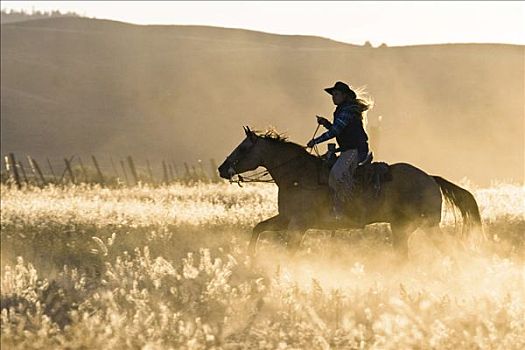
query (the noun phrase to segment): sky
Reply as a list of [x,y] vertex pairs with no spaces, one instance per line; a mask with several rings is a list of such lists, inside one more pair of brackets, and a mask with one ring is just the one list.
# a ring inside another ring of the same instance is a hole
[[63,12],[72,11],[88,17],[115,20],[137,24],[161,24],[204,25],[248,29],[280,34],[314,35],[354,44],[362,44],[368,41],[377,46],[384,43],[390,46],[451,43],[500,43],[525,45],[525,2],[519,1],[442,1],[417,2],[413,1],[343,2],[339,1],[325,2],[310,1],[306,2],[286,1],[279,2],[257,1],[208,2],[186,1],[169,2],[164,1],[1,1],[1,9],[23,9],[29,12],[59,10]]

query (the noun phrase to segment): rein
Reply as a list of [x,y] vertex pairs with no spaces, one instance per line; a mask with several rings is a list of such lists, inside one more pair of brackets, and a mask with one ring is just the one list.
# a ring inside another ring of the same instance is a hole
[[248,183],[249,182],[271,183],[275,183],[275,179],[263,179],[261,178],[269,174],[270,170],[273,170],[285,165],[298,158],[302,156],[298,155],[293,157],[286,161],[271,168],[260,171],[253,174],[249,177],[243,176],[240,174],[234,174],[239,178],[236,180],[230,179],[229,182],[232,183],[237,183],[241,187],[242,187],[241,183],[244,182]]
[[[318,149],[317,144],[316,144],[311,148],[309,153],[311,154],[314,149],[316,154],[318,156],[320,156]],[[318,123],[316,128],[312,137],[312,139],[314,139],[319,129],[320,125],[319,123]]]

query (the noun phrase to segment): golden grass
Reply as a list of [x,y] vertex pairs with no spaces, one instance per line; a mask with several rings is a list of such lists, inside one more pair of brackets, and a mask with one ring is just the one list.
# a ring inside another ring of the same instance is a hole
[[422,232],[416,231],[410,241],[410,257],[408,263],[400,264],[390,248],[387,225],[372,225],[363,230],[329,232],[310,230],[300,252],[292,259],[276,236],[265,232],[255,260],[245,256],[251,226],[276,213],[276,187],[269,185],[250,185],[243,188],[226,184],[199,184],[194,186],[176,185],[157,188],[143,187],[112,189],[87,186],[32,188],[18,191],[1,186],[2,281],[1,344],[3,348],[47,348],[241,349],[245,348],[346,349],[521,349],[525,347],[525,187],[503,184],[484,189],[470,188],[478,201],[489,241],[482,253],[466,250],[451,235],[445,235],[448,251],[437,251]]

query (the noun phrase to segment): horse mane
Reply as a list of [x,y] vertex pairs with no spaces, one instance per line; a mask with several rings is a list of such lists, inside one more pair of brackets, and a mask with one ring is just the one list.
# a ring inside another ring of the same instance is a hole
[[320,159],[320,157],[310,153],[306,150],[305,146],[289,141],[287,136],[282,133],[280,133],[273,129],[270,129],[264,132],[254,131],[254,134],[258,137],[271,142],[281,144],[287,147],[294,148],[297,152],[302,153],[306,156],[308,156],[316,159]]
[[267,140],[278,141],[282,142],[283,143],[290,143],[292,142],[288,141],[288,137],[286,136],[282,133],[278,133],[276,130],[272,129],[268,129],[268,130],[264,132],[254,131],[255,134],[259,137]]

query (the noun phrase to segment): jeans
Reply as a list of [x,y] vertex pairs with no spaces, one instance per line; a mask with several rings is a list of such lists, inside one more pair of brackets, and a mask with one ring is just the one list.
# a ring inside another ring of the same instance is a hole
[[355,171],[359,162],[358,150],[354,149],[350,149],[341,153],[341,154],[332,168],[329,175],[329,186],[332,192],[333,204],[333,211],[336,216],[340,216],[344,214],[344,209],[345,203],[351,200],[353,190],[355,185],[354,176]]

